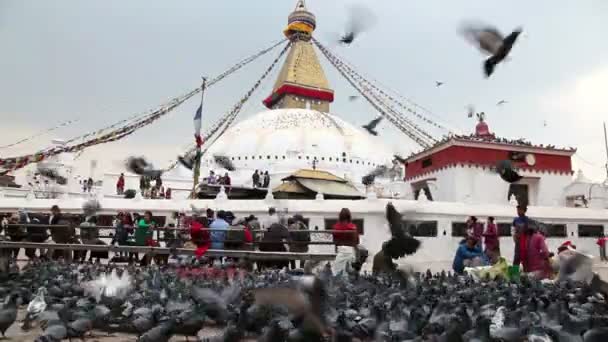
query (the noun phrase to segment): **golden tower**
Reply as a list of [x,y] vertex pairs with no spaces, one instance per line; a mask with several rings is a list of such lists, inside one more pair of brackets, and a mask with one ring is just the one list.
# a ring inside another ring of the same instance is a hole
[[292,44],[286,59],[273,88],[272,94],[263,101],[266,107],[273,109],[286,108],[307,108],[329,113],[329,104],[334,100],[334,92],[330,87],[313,47],[311,39],[316,26],[316,17],[307,10],[304,0],[299,0],[294,11],[288,16],[288,25],[284,32]]

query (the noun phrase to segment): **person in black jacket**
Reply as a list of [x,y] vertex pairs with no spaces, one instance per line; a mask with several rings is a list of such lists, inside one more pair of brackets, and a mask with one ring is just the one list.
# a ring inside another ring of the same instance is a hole
[[[56,222],[53,218],[54,214],[52,213],[57,213],[59,209],[56,205],[51,208],[51,216],[48,222],[44,222],[37,218],[32,218],[25,212],[21,213],[20,218],[20,223],[24,223],[31,224],[26,226],[26,241],[30,242],[41,243],[45,242],[49,238],[47,227],[40,227],[36,225],[46,224],[50,223],[50,219]],[[36,248],[29,248],[25,250],[26,256],[30,259],[36,258]],[[44,249],[40,249],[38,257],[42,258],[46,258],[46,252]]]
[[[270,226],[264,234],[259,247],[260,251],[275,252],[286,252],[287,250],[285,244],[291,241],[290,233],[287,227],[281,223],[275,223]],[[284,267],[289,267],[289,260],[274,260],[270,261],[264,262],[264,267],[277,268],[281,269]]]

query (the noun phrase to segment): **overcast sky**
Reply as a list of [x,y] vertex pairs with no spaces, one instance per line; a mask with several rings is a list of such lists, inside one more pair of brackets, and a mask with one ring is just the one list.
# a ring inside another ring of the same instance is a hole
[[[587,176],[596,180],[605,180],[602,122],[608,120],[604,103],[608,87],[608,0],[514,0],[510,1],[386,0],[361,1],[341,0],[308,0],[307,5],[317,16],[317,38],[326,43],[343,30],[348,5],[365,3],[372,8],[379,20],[376,26],[348,48],[336,46],[332,49],[355,65],[359,70],[431,110],[435,120],[467,133],[472,131],[475,121],[466,117],[466,106],[470,103],[487,113],[489,126],[498,136],[514,138],[525,137],[536,143],[578,147],[579,152],[574,159],[575,169],[582,168]],[[0,115],[2,126],[0,145],[8,144],[66,120],[79,119],[77,123],[14,148],[0,149],[1,157],[30,153],[49,145],[51,138],[70,138],[150,109],[199,85],[202,75],[215,76],[237,61],[281,39],[287,16],[295,4],[295,0],[269,0],[257,1],[215,0],[65,1],[0,0]],[[192,116],[198,104],[195,98],[153,125],[142,129],[127,139],[87,150],[78,161],[85,170],[91,159],[99,160],[101,169],[116,169],[121,159],[130,154],[144,154],[163,166],[192,141]],[[458,25],[464,20],[480,20],[494,24],[504,33],[523,25],[524,34],[515,46],[509,62],[500,66],[489,81],[481,75],[481,54],[457,34]],[[205,125],[220,117],[245,93],[273,58],[269,54],[208,92],[203,119]],[[337,97],[330,111],[359,126],[376,115],[371,107],[362,101],[349,102],[347,98],[355,93],[326,62],[322,61]],[[405,155],[411,152],[412,142],[383,122],[382,134],[387,145]],[[274,81],[275,72],[243,109],[242,119],[262,110],[261,100],[267,96]],[[436,79],[446,83],[440,88],[435,87]],[[499,100],[509,101],[505,106],[495,106]]]

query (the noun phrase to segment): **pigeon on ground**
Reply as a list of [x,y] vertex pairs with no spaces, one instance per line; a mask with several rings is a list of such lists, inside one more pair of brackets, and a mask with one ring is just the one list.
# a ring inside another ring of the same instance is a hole
[[507,57],[518,37],[522,32],[522,28],[518,28],[505,37],[495,28],[487,25],[479,24],[480,25],[464,24],[462,30],[464,37],[478,47],[483,52],[491,56],[484,62],[484,72],[487,78],[492,75],[497,64],[501,62]]
[[507,160],[503,160],[498,162],[496,168],[498,173],[503,180],[509,183],[513,183],[520,180],[524,177],[520,175],[514,170],[511,161]]
[[142,176],[146,176],[154,179],[161,176],[164,170],[155,169],[152,164],[147,161],[144,157],[129,157],[126,162],[126,168],[131,172],[138,175]]
[[37,318],[40,314],[46,310],[47,304],[45,298],[46,288],[41,286],[38,290],[37,294],[32,301],[29,302],[26,312],[26,314],[21,327],[24,331],[30,329],[30,323]]
[[48,327],[43,331],[42,335],[37,338],[34,342],[59,342],[64,340],[68,338],[68,334],[66,326],[62,324],[56,324]]
[[223,168],[229,171],[235,171],[236,169],[229,157],[220,155],[213,155],[214,159],[215,163],[216,163]]
[[5,338],[5,334],[9,327],[16,321],[18,308],[17,307],[18,295],[14,294],[11,294],[8,299],[8,301],[5,305],[0,311],[0,333],[2,333],[2,337]]
[[174,329],[176,325],[176,319],[169,319],[162,322],[148,331],[139,338],[138,337],[138,342],[168,342],[174,334]]
[[354,6],[349,9],[349,17],[346,28],[346,33],[340,37],[339,42],[347,46],[353,43],[354,40],[362,33],[368,30],[376,24],[376,18],[372,11],[365,7],[361,6]]
[[382,118],[383,117],[377,117],[369,122],[368,124],[361,126],[370,134],[376,136],[378,135],[378,133],[375,129],[377,125],[381,122]]

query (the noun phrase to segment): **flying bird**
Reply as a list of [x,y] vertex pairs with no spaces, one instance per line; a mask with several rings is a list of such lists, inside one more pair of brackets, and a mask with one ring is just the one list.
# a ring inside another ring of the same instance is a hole
[[507,103],[509,102],[505,100],[501,100],[499,101],[498,101],[496,105],[498,106],[502,106],[502,105]]
[[214,161],[223,168],[229,171],[235,171],[236,169],[229,157],[220,155],[214,155]]
[[496,167],[497,171],[497,172],[503,180],[509,183],[513,183],[518,181],[523,178],[522,176],[517,173],[514,169],[512,164],[511,161],[507,160],[503,160],[498,162]]
[[411,255],[415,253],[421,245],[420,241],[414,238],[407,232],[403,226],[403,217],[396,209],[392,203],[388,203],[386,207],[386,215],[392,238],[383,245],[383,249],[385,253],[394,259],[400,258],[406,255]]
[[490,56],[484,63],[483,67],[485,75],[488,77],[492,75],[496,66],[503,61],[509,54],[518,37],[522,32],[522,28],[518,28],[505,37],[495,28],[491,26],[483,24],[467,24],[462,27],[461,32],[466,39],[475,45],[484,53]]
[[377,125],[381,122],[382,118],[383,117],[378,117],[374,119],[367,124],[362,126],[369,134],[376,136],[378,135],[378,133],[375,129]]
[[348,96],[349,101],[353,102],[354,101],[358,99],[360,97],[357,95],[350,95],[352,96]]
[[468,105],[470,106],[467,106],[467,116],[468,118],[472,118],[474,116],[475,112],[475,110],[473,106],[472,105]]
[[310,275],[306,275],[299,278],[297,288],[260,288],[252,290],[255,303],[260,306],[285,306],[293,316],[300,318],[312,328],[320,334],[325,332],[324,302],[326,299],[326,290],[323,283],[318,277]]
[[399,155],[394,154],[394,159],[403,164],[405,164],[407,162],[406,159]]
[[57,170],[51,168],[38,166],[37,172],[42,176],[53,180],[58,184],[61,185],[65,185],[67,184],[67,180],[65,177],[61,176]]
[[441,86],[445,83],[444,82],[438,81],[434,82],[436,83],[436,87],[440,87]]
[[354,6],[349,9],[349,18],[347,22],[345,33],[340,37],[339,42],[347,46],[353,43],[353,42],[361,33],[367,31],[376,24],[376,18],[372,11],[365,7],[361,6]]
[[181,165],[190,170],[192,170],[193,169],[195,160],[194,159],[194,155],[187,155],[183,156],[178,156],[178,161]]
[[163,174],[163,170],[155,169],[152,164],[147,161],[144,157],[129,157],[126,162],[126,166],[129,171],[133,173],[138,175],[145,176],[153,178],[156,178]]

